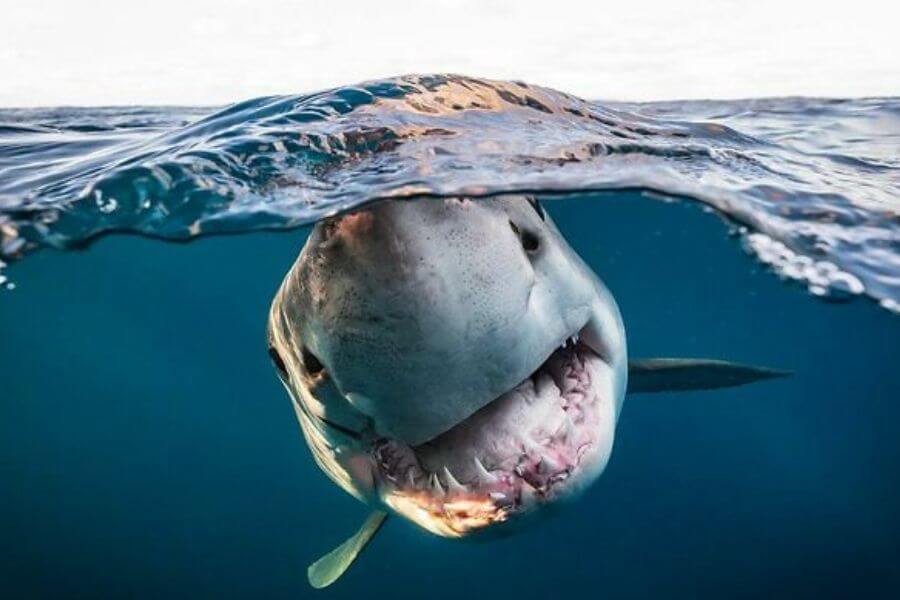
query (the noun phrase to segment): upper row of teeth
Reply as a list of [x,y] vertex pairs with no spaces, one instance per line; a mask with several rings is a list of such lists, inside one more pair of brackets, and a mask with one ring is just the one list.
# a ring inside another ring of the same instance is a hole
[[580,338],[580,334],[576,333],[576,334],[568,338],[561,344],[561,348],[573,347],[579,342]]

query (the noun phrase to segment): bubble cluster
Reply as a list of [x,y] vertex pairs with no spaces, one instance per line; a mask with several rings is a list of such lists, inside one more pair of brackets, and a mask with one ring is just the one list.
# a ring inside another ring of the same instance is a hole
[[747,249],[762,262],[768,265],[782,278],[805,283],[810,293],[816,296],[839,300],[852,298],[865,292],[864,284],[854,275],[841,269],[831,261],[816,261],[809,257],[796,253],[783,243],[761,233],[750,233],[744,238]]
[[0,286],[8,290],[12,290],[16,287],[14,283],[8,279],[7,275],[4,272],[4,270],[7,265],[4,261],[0,261]]

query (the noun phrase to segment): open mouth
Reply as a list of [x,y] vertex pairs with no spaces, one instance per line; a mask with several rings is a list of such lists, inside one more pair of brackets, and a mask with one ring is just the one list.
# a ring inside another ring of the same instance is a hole
[[371,448],[383,499],[391,508],[438,535],[460,537],[571,494],[591,482],[605,464],[611,448],[614,411],[609,391],[610,367],[581,337],[583,330],[564,340],[530,377],[436,438],[414,447],[392,439],[380,439]]

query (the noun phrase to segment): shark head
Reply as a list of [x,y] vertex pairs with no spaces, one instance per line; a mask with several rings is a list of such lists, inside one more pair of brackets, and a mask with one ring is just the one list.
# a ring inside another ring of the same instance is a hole
[[400,515],[437,534],[453,538],[503,529],[577,494],[598,477],[608,461],[628,373],[624,329],[616,303],[606,287],[569,246],[536,199],[524,196],[504,196],[488,200],[422,198],[411,201],[386,201],[317,224],[273,301],[269,322],[269,352],[288,391],[316,462],[334,482],[361,500]]

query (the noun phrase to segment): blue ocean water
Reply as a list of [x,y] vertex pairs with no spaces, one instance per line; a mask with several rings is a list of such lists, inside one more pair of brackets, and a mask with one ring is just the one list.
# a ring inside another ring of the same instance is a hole
[[[456,597],[466,593],[497,597],[894,597],[899,585],[900,419],[898,222],[899,101],[891,99],[833,101],[804,99],[626,105],[591,103],[532,86],[438,77],[384,81],[302,97],[259,99],[226,109],[72,109],[0,111],[0,224],[9,289],[0,290],[0,482],[0,588],[11,597]],[[357,528],[367,510],[330,483],[313,463],[265,350],[265,321],[271,298],[303,244],[310,221],[379,197],[454,194],[487,195],[508,190],[535,190],[572,245],[608,285],[620,304],[633,356],[709,356],[791,369],[793,377],[725,391],[637,396],[626,401],[610,466],[584,497],[554,518],[518,535],[484,544],[437,539],[395,518],[345,577],[323,593],[307,588],[305,566]]]

